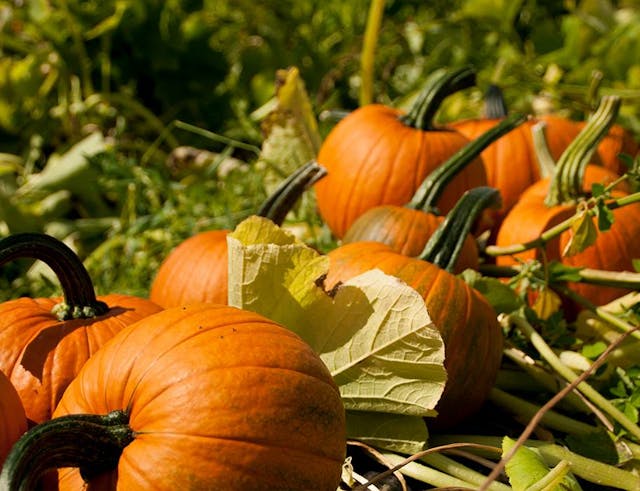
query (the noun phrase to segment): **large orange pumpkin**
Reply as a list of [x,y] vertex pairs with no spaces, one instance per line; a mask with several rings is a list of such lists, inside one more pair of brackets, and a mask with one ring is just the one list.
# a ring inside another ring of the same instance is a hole
[[[342,238],[355,219],[372,207],[386,204],[403,205],[408,202],[426,176],[470,141],[458,132],[451,129],[434,125],[433,120],[440,104],[447,95],[475,84],[475,73],[469,66],[459,69],[434,73],[408,113],[382,104],[372,104],[361,107],[344,117],[329,133],[321,146],[316,160],[328,170],[328,176],[315,185],[319,213],[337,238]],[[478,159],[471,163],[453,179],[439,200],[438,206],[442,213],[447,213],[466,190],[487,184],[482,160]]]
[[[563,154],[559,161],[553,178],[539,181],[524,192],[521,198],[506,217],[499,231],[496,242],[497,250],[508,250],[509,245],[533,243],[547,230],[574,215],[579,199],[588,197],[593,183],[609,184],[620,177],[605,167],[589,164],[589,156],[615,119],[621,100],[615,96],[605,96],[588,124]],[[573,232],[567,230],[554,239],[546,241],[544,248],[532,248],[515,254],[498,256],[496,262],[500,265],[513,265],[520,261],[535,259],[551,261],[557,260],[569,265],[614,271],[633,270],[632,260],[640,256],[640,250],[635,239],[640,233],[640,204],[634,204],[614,210],[614,224],[610,230],[600,233],[595,243],[576,255],[564,257],[563,252]],[[626,292],[620,289],[586,285],[570,285],[575,290],[596,305],[605,304]],[[629,188],[622,184],[613,196],[618,196]]]
[[392,250],[388,245],[377,242],[355,242],[337,247],[328,253],[330,263],[325,285],[329,288],[371,269],[377,268],[390,275],[398,277],[422,295],[431,318],[441,334],[445,345],[445,365],[448,380],[441,398],[436,407],[438,415],[432,423],[440,428],[450,427],[462,421],[480,408],[493,386],[502,357],[503,337],[495,312],[483,296],[460,278],[450,273],[469,227],[468,202],[463,198],[430,240],[424,252],[429,261],[402,255]]
[[[210,230],[193,235],[182,242],[167,256],[159,267],[150,289],[150,299],[164,308],[174,307],[193,302],[227,303],[227,236],[230,230]],[[317,180],[325,176],[326,170],[316,162],[309,162],[290,175],[267,199],[257,214],[270,219],[280,225],[287,214],[304,191]]]
[[64,298],[20,298],[0,303],[0,370],[6,374],[18,391],[28,418],[34,424],[49,419],[63,392],[88,358],[115,334],[130,324],[162,309],[149,300],[133,296],[113,293],[96,298],[91,279],[76,254],[62,242],[47,235],[26,233],[10,236],[0,241],[0,265],[17,258],[30,257],[44,261],[53,269],[62,286]]
[[22,438],[9,456],[1,477],[15,490],[21,483],[36,483],[43,459],[52,467],[66,466],[60,473],[60,490],[82,489],[83,485],[77,465],[91,490],[159,491],[221,489],[228,490],[335,491],[339,485],[346,448],[345,415],[340,393],[324,363],[298,335],[255,313],[217,304],[194,304],[167,310],[149,317],[120,333],[91,359],[68,388],[51,421],[30,430],[29,438]]
[[[456,153],[426,178],[409,203],[404,206],[390,205],[382,205],[371,208],[355,220],[343,238],[342,244],[361,241],[377,241],[387,244],[394,250],[408,256],[416,257],[421,254],[430,236],[444,219],[439,213],[436,207],[437,201],[449,182],[458,172],[475,159],[483,149],[524,122],[525,117],[521,115],[514,115],[489,128],[485,133],[477,137]],[[473,236],[469,235],[463,246],[464,250],[460,255],[453,272],[459,272],[469,268],[477,268],[479,262],[477,245]],[[500,206],[500,203],[491,203],[493,207]],[[479,208],[478,213],[484,211]]]
[[2,464],[12,446],[22,435],[27,429],[27,421],[25,411],[19,396],[15,388],[7,377],[0,370],[0,466]]

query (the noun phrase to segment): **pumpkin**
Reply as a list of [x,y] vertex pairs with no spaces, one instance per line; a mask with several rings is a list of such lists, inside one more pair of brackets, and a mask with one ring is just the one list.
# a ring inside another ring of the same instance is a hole
[[[420,256],[429,238],[444,218],[436,208],[437,201],[449,182],[458,172],[475,159],[480,152],[494,141],[524,122],[525,116],[514,115],[489,129],[457,152],[424,180],[410,202],[404,206],[388,205],[377,206],[368,210],[355,220],[342,240],[343,244],[361,241],[378,241],[389,245],[393,250],[408,256]],[[473,236],[469,234],[463,245],[464,250],[460,255],[454,272],[460,272],[468,268],[477,269],[479,260],[477,245]]]
[[[367,210],[375,206],[390,204],[401,206],[408,202],[426,176],[468,143],[468,139],[453,129],[435,125],[433,119],[443,99],[452,93],[475,84],[475,71],[468,66],[459,69],[434,72],[407,114],[398,109],[381,104],[365,105],[348,114],[333,127],[321,145],[317,159],[328,171],[327,177],[315,185],[318,212],[335,236],[341,239],[357,218]],[[442,213],[448,212],[466,190],[487,184],[483,164],[479,159],[471,163],[454,178],[440,198],[438,206]]]
[[[150,289],[150,299],[164,308],[179,306],[191,302],[200,302],[227,303],[227,244],[226,240],[229,230],[210,230],[193,235],[182,242],[166,257],[158,269]],[[327,171],[316,162],[312,161],[302,166],[288,177],[267,199],[258,211],[257,214],[280,224],[304,191],[317,180],[323,178]]]
[[[481,153],[487,176],[487,185],[499,189],[503,200],[501,209],[492,214],[494,233],[498,229],[502,219],[518,200],[522,192],[545,175],[545,169],[540,166],[534,148],[531,134],[532,128],[537,122],[533,117],[525,123],[489,145]],[[508,113],[501,91],[497,86],[491,84],[485,97],[485,114],[483,118],[476,118],[454,121],[449,125],[470,139],[473,140],[503,120]],[[549,127],[547,144],[554,159],[558,158],[571,141],[570,137],[560,138],[561,132],[554,127],[553,132]],[[557,135],[552,141],[552,134]]]
[[115,334],[128,325],[150,314],[162,309],[147,299],[114,293],[96,297],[91,280],[81,261],[71,249],[59,240],[43,234],[24,233],[10,236],[0,240],[0,265],[17,258],[28,257],[41,260],[50,266],[61,283],[64,298],[22,298],[6,301],[0,304],[0,371],[4,372],[12,382],[20,396],[28,419],[33,423],[39,423],[49,419],[63,392],[87,359]]
[[482,200],[477,199],[476,193],[484,194],[485,199],[496,198],[498,191],[487,187],[468,191],[459,202],[429,241],[423,255],[426,260],[405,256],[391,249],[388,245],[377,242],[356,242],[342,245],[328,252],[329,270],[324,284],[329,290],[338,284],[371,269],[377,268],[390,275],[398,277],[422,295],[431,318],[441,334],[445,347],[445,365],[448,380],[441,398],[436,407],[438,415],[431,424],[442,429],[459,423],[479,409],[486,399],[494,383],[502,358],[503,336],[494,310],[480,293],[451,272],[472,221],[468,206],[472,204],[482,206]]
[[[616,96],[605,96],[588,124],[562,155],[556,166],[556,172],[552,178],[539,181],[524,192],[520,200],[505,218],[496,239],[496,249],[488,248],[486,252],[506,251],[515,244],[526,244],[537,240],[546,231],[575,214],[580,200],[588,197],[593,183],[610,184],[620,177],[607,168],[588,163],[591,153],[615,119],[621,100]],[[563,256],[563,252],[572,235],[572,231],[565,231],[560,236],[546,242],[543,248],[533,248],[512,254],[499,255],[496,261],[498,265],[511,265],[533,259],[552,261],[557,260],[569,265],[612,271],[633,270],[632,260],[640,256],[640,250],[635,239],[640,233],[640,205],[632,204],[613,211],[615,224],[607,231],[599,233],[596,242],[574,256]],[[595,305],[605,304],[626,292],[622,289],[583,284],[572,284],[571,288],[578,292]],[[613,196],[623,196],[628,189],[622,182]]]
[[5,374],[0,370],[0,465],[3,463],[12,446],[21,436],[27,429],[27,421],[25,411],[19,396],[15,388]]
[[218,304],[193,304],[166,310],[146,318],[116,336],[88,362],[68,388],[51,421],[35,427],[14,447],[0,476],[0,482],[12,489],[30,489],[46,468],[61,466],[59,488],[65,490],[82,488],[82,476],[87,479],[89,489],[151,490],[214,489],[236,490],[335,491],[339,485],[346,448],[345,413],[339,391],[324,363],[299,336],[256,313]]

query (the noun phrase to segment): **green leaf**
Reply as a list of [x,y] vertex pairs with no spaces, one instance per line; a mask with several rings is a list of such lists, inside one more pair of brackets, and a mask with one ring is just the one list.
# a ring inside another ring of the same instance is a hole
[[606,187],[601,183],[593,183],[591,189],[591,193],[594,198],[596,198],[604,195]]
[[598,229],[601,231],[606,231],[610,229],[614,221],[614,213],[604,202],[599,200],[596,207],[598,220]]
[[517,310],[523,306],[523,301],[511,287],[497,279],[483,276],[478,272],[471,269],[467,269],[459,275],[465,282],[480,292],[493,307],[496,313],[509,313]]
[[409,416],[385,413],[380,413],[357,411],[346,411],[347,433],[351,438],[375,447],[409,455],[422,451],[427,446],[428,436],[427,426],[422,418],[414,416]]
[[253,216],[240,223],[228,237],[229,253],[229,304],[257,312],[280,323],[300,335],[321,357],[335,378],[347,409],[409,415],[421,417],[435,415],[434,408],[442,393],[446,379],[444,366],[444,347],[441,336],[429,317],[422,296],[398,279],[376,270],[369,271],[344,283],[333,292],[326,292],[322,286],[322,280],[328,269],[328,258],[311,249],[288,232],[264,218]]
[[571,228],[572,235],[563,252],[563,256],[570,256],[578,254],[591,245],[596,241],[598,232],[590,215],[585,211],[584,211],[576,215],[576,216],[572,223]]
[[586,344],[583,346],[581,351],[582,355],[592,360],[594,360],[604,352],[607,348],[607,344],[601,341],[596,342],[591,344]]
[[276,74],[279,84],[276,96],[276,106],[261,123],[264,136],[260,158],[260,163],[265,164],[267,172],[265,184],[268,192],[272,191],[274,186],[285,176],[291,173],[302,165],[316,157],[322,141],[319,131],[317,121],[303,81],[297,68],[293,67],[286,70],[279,70]]
[[[505,470],[514,491],[522,491],[535,489],[552,491],[561,490],[580,490],[581,488],[574,476],[568,470],[568,465],[563,472],[556,472],[557,476],[553,476],[554,470],[550,471],[541,455],[535,449],[525,446],[520,446],[510,460],[506,463]],[[503,455],[510,451],[515,444],[515,440],[508,437],[504,437],[502,447]]]
[[550,282],[568,281],[572,281],[576,282],[582,280],[579,271],[583,268],[577,267],[567,266],[557,261],[551,261],[548,266],[548,273],[550,278]]

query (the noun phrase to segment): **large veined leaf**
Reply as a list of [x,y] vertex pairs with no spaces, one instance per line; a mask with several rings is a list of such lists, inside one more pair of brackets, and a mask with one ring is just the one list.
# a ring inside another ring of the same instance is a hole
[[[404,434],[408,435],[422,417],[435,415],[434,408],[442,393],[446,379],[444,365],[444,347],[441,336],[429,317],[424,301],[418,293],[400,280],[376,270],[369,271],[344,283],[333,292],[326,292],[321,281],[328,268],[328,259],[307,246],[290,233],[264,218],[254,216],[245,220],[228,236],[229,254],[229,304],[260,313],[282,324],[300,335],[321,357],[330,370],[339,387],[347,410],[392,415],[405,415],[406,419],[395,417],[396,423],[404,428]],[[378,417],[378,425],[392,420]]]

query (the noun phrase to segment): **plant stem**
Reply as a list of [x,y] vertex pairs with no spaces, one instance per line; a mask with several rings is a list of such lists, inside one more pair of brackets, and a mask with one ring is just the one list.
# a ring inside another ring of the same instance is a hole
[[[415,462],[409,462],[400,469],[402,473],[412,478],[437,487],[456,487],[464,489],[474,489],[474,484],[449,475],[440,471],[431,468],[425,465]],[[399,455],[391,453],[383,452],[382,455],[387,462],[392,465],[398,465],[404,462],[405,458]]]
[[359,102],[361,106],[372,103],[373,101],[373,87],[375,56],[375,52],[384,10],[385,0],[371,0],[366,26],[361,57],[361,82]]
[[[633,473],[599,461],[579,455],[557,444],[537,440],[527,439],[524,444],[537,450],[545,460],[548,465],[555,465],[564,460],[569,462],[573,474],[587,481],[601,485],[622,489],[636,490],[640,488],[640,478]],[[430,436],[430,443],[439,446],[462,442],[473,443],[485,447],[501,447],[502,441],[502,436],[470,435],[458,435],[436,434]],[[488,452],[471,447],[470,451],[479,455],[485,455],[491,457]]]
[[[541,407],[525,400],[494,387],[489,394],[489,400],[496,405],[528,420],[536,414],[537,414]],[[598,428],[550,410],[546,412],[541,421],[548,428],[571,434],[588,434],[593,432]]]
[[[518,315],[509,316],[509,318],[529,340],[546,362],[559,374],[569,382],[572,383],[578,379],[578,376],[559,359],[540,334],[536,332],[532,326],[522,317]],[[577,384],[576,388],[585,395],[586,398],[617,422],[632,435],[638,441],[640,441],[640,428],[630,420],[608,400],[584,381]]]
[[[426,464],[436,469],[447,473],[452,476],[477,486],[482,484],[486,478],[486,476],[465,466],[454,460],[446,456],[439,453],[432,453],[420,458]],[[491,490],[500,491],[508,491],[510,487],[498,482],[494,482],[490,488]]]

